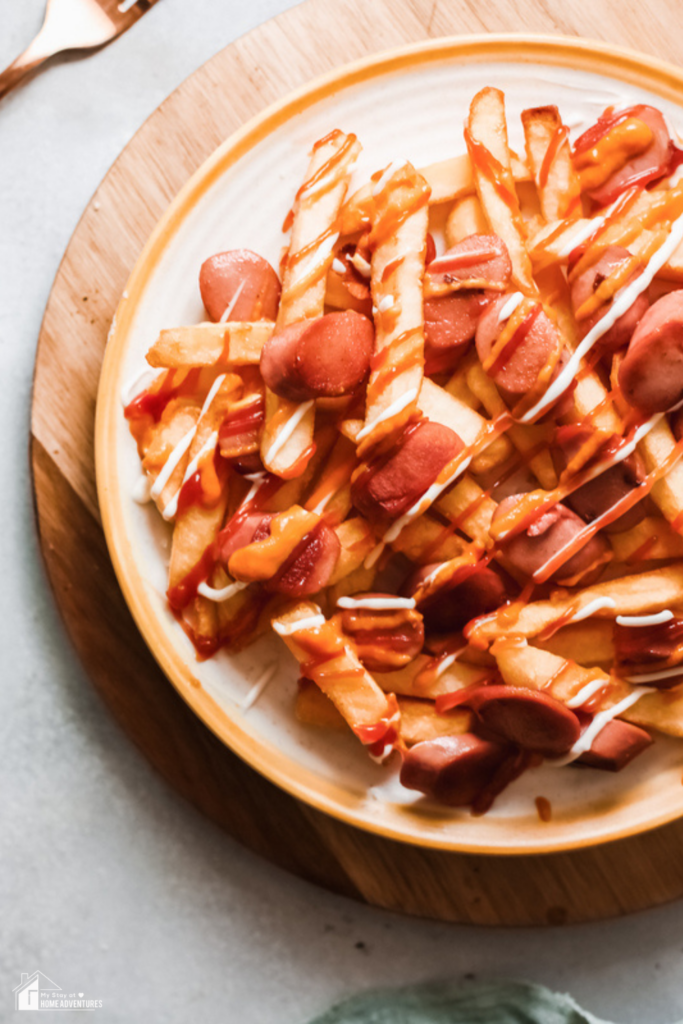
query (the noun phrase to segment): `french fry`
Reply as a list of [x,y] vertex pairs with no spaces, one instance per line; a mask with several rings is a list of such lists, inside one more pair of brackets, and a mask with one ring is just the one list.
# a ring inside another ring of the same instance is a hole
[[[663,477],[656,481],[650,493],[652,498],[661,510],[666,520],[675,525],[674,530],[683,529],[683,462],[679,459]],[[662,418],[638,444],[638,450],[642,456],[648,472],[652,472],[663,466],[674,453],[676,442],[666,418]]]
[[609,540],[617,560],[623,562],[683,558],[683,536],[675,532],[664,518],[648,515],[631,529],[610,535]]
[[341,551],[335,568],[328,583],[332,586],[338,583],[351,573],[360,568],[368,555],[376,545],[376,539],[373,532],[367,523],[359,516],[355,516],[336,526],[335,531],[341,543]]
[[322,618],[319,607],[311,602],[303,601],[291,606],[271,620],[273,627],[305,670],[307,677],[312,679],[332,702],[345,720],[355,731],[374,727],[395,717],[396,712],[391,703],[370,674],[361,664],[341,632],[336,619],[328,620],[319,625],[309,626],[307,622],[316,622]]
[[[323,315],[326,282],[335,244],[338,237],[337,224],[338,214],[348,186],[351,166],[358,156],[360,146],[355,137],[336,131],[315,144],[306,178],[295,199],[290,245],[285,263],[281,298],[276,327],[281,328],[304,319]],[[277,396],[266,388],[266,416],[261,449],[262,462],[270,472],[285,478],[296,475],[312,450],[315,414],[313,402],[297,403]]]
[[196,325],[161,330],[157,340],[147,353],[147,362],[153,367],[182,368],[219,365],[223,367],[250,365],[258,365],[263,346],[272,334],[274,326],[273,321],[263,320],[250,323],[235,322],[217,323],[203,323]]
[[414,412],[423,378],[424,323],[422,295],[428,219],[427,204],[430,188],[411,165],[407,163],[397,168],[389,167],[374,185],[371,245],[371,288],[375,310],[375,358],[377,365],[371,372],[368,384],[364,425],[357,436],[359,457],[379,442],[401,430]]
[[416,564],[420,565],[450,560],[462,554],[466,544],[451,528],[445,526],[427,513],[406,526],[391,544],[393,550],[404,555]]
[[[489,425],[487,420],[468,405],[426,377],[422,383],[417,405],[427,418],[449,427],[457,433],[467,446],[473,445]],[[502,433],[472,459],[472,472],[483,472],[505,461],[512,452],[510,441]]]
[[[448,202],[474,194],[475,186],[469,154],[465,154],[435,163],[419,169],[419,173],[424,177],[430,187],[430,205]],[[369,183],[363,186],[348,199],[342,209],[340,217],[340,234],[345,235],[352,235],[364,230],[370,224],[372,209],[372,185]],[[515,182],[530,181],[530,171],[526,164],[515,154],[511,152],[511,169]]]
[[563,124],[556,105],[524,110],[521,115],[524,130],[528,163],[538,190],[542,214],[546,221],[554,221],[569,218],[574,219],[581,214],[581,191],[579,179],[573,165],[567,129]]
[[399,696],[397,700],[401,716],[401,738],[408,748],[417,743],[452,735],[460,735],[469,731],[472,723],[472,714],[464,709],[459,708],[443,713],[437,713],[434,704],[429,701]]
[[[145,452],[142,462],[143,470],[155,485],[163,469],[167,478],[158,494],[152,488],[152,496],[159,511],[162,512],[179,487],[183,477],[187,463],[191,432],[195,428],[201,409],[199,402],[190,398],[173,399],[165,409],[158,425],[149,432],[149,440],[144,446]],[[169,475],[167,467],[172,468],[168,461],[178,446],[182,444],[188,438],[187,446]]]
[[477,194],[472,194],[456,200],[447,218],[445,229],[445,237],[448,248],[452,248],[462,240],[474,234],[485,234],[490,230]]
[[[560,592],[555,599],[532,602],[521,607],[518,616],[511,622],[509,613],[497,612],[479,620],[469,632],[469,643],[483,646],[510,633],[524,638],[532,638],[558,623],[569,624],[570,620],[595,605],[590,615],[613,620],[618,615],[636,615],[653,613],[683,602],[683,565],[672,565],[655,570],[611,580],[584,588],[577,593]],[[595,602],[614,601],[598,607]]]
[[536,637],[533,645],[567,660],[579,661],[587,667],[598,666],[604,669],[609,669],[614,661],[613,624],[611,620],[594,618],[582,621],[563,627],[546,640]]
[[472,100],[466,131],[466,141],[473,167],[473,173],[476,189],[491,230],[505,242],[511,259],[513,282],[526,294],[533,296],[538,292],[532,274],[531,262],[526,250],[519,203],[514,186],[505,114],[504,95],[500,90],[488,87],[481,90]]
[[427,655],[419,655],[411,662],[402,668],[387,672],[374,672],[374,678],[384,692],[409,697],[432,699],[453,692],[482,681],[491,675],[490,667],[471,665],[457,659],[445,672],[437,674],[430,670],[434,659]]

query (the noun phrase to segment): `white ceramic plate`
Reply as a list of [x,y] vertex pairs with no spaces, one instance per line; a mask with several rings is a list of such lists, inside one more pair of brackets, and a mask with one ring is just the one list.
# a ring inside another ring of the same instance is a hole
[[[353,736],[318,731],[297,723],[293,713],[298,667],[278,637],[263,639],[237,657],[221,651],[214,659],[199,663],[189,640],[167,609],[164,593],[171,532],[152,506],[139,507],[131,497],[141,473],[136,449],[122,413],[121,391],[145,368],[145,353],[162,328],[199,322],[204,316],[197,283],[199,266],[212,252],[241,247],[252,248],[277,265],[285,240],[280,228],[303,176],[312,143],[336,127],[357,133],[363,147],[351,190],[394,158],[408,158],[418,167],[463,152],[462,127],[472,96],[486,84],[505,90],[511,145],[524,152],[519,112],[527,106],[555,103],[575,136],[611,104],[651,103],[663,109],[675,128],[683,129],[683,76],[666,65],[580,41],[489,37],[482,39],[440,40],[362,61],[315,82],[264,113],[227,141],[197,173],[162,218],[133,272],[112,326],[99,390],[96,435],[98,490],[107,540],[126,599],[150,647],[173,684],[201,718],[244,759],[292,794],[360,827],[412,843],[461,850],[500,853],[530,853],[589,845],[640,831],[683,814],[682,745],[663,738],[619,775],[544,767],[526,773],[503,794],[486,817],[431,806],[398,786],[394,767],[375,766]],[[276,674],[259,699],[247,709],[250,692],[272,665]],[[552,822],[540,823],[534,801],[539,795],[551,800]]]

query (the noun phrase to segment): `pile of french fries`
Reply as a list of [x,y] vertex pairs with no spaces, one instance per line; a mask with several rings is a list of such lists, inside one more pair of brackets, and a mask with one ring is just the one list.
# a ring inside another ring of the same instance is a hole
[[[614,635],[628,620],[683,621],[683,463],[671,416],[664,415],[631,446],[643,462],[646,516],[624,529],[612,523],[598,564],[573,579],[522,572],[507,555],[505,541],[520,528],[520,508],[527,527],[571,493],[574,476],[591,457],[564,466],[557,459],[556,432],[573,424],[587,425],[595,438],[618,452],[634,438],[634,418],[615,381],[620,358],[577,357],[573,384],[559,401],[543,406],[551,370],[536,394],[518,408],[495,382],[472,342],[453,368],[425,374],[424,296],[458,291],[459,283],[431,279],[426,264],[433,241],[447,251],[474,235],[497,235],[509,253],[512,280],[504,291],[520,295],[507,337],[498,342],[497,359],[528,312],[540,303],[570,355],[578,351],[582,333],[570,303],[571,254],[589,266],[608,245],[624,245],[645,265],[683,210],[683,187],[673,177],[641,189],[605,225],[587,195],[558,108],[542,107],[522,112],[525,153],[510,150],[503,93],[488,87],[474,97],[466,120],[464,153],[418,170],[411,163],[391,164],[350,195],[349,182],[361,146],[354,136],[334,131],[316,146],[292,210],[289,243],[281,265],[282,290],[276,319],[206,322],[161,331],[146,357],[159,376],[126,410],[151,498],[173,529],[168,580],[169,603],[202,657],[252,644],[269,627],[279,634],[300,667],[294,713],[313,728],[352,731],[376,759],[404,758],[425,743],[445,752],[453,739],[474,734],[520,753],[504,725],[479,721],[470,696],[492,686],[537,692],[577,714],[581,733],[612,716],[642,728],[683,737],[683,642],[640,668],[621,664]],[[375,342],[369,377],[352,395],[295,401],[266,388],[259,369],[263,347],[288,326],[346,309],[373,317]],[[441,424],[457,434],[464,446],[426,486],[422,498],[393,523],[371,521],[353,504],[352,485],[377,457],[387,458],[421,419]],[[506,597],[499,606],[446,632],[424,628],[422,612],[484,568],[491,568],[504,580]],[[322,589],[297,595],[272,585],[297,560],[322,522],[337,536],[336,556]],[[269,514],[269,532],[253,535],[226,560],[223,540],[256,514]],[[654,277],[663,292],[683,284],[683,247],[676,246]],[[231,449],[221,429],[241,416],[247,424]],[[495,516],[503,498],[521,494],[519,508]],[[420,635],[419,648],[400,646],[407,628]],[[542,759],[527,755],[507,779]],[[418,579],[407,597],[405,580]]]

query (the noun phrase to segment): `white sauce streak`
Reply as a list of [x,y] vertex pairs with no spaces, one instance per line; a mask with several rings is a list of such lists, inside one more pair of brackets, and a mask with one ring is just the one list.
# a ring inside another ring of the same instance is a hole
[[209,600],[218,603],[225,601],[234,596],[249,585],[247,582],[239,581],[234,581],[222,588],[216,589],[210,586],[205,582],[200,583],[197,589],[197,593]]
[[618,625],[630,627],[646,627],[661,624],[670,621],[674,618],[674,613],[667,609],[655,614],[637,616],[619,615],[615,618]]
[[586,684],[575,696],[566,702],[566,706],[571,709],[582,707],[587,701],[597,693],[608,685],[608,680],[602,679],[595,679]]
[[393,307],[395,303],[394,295],[385,295],[380,301],[376,308],[378,312],[382,313],[387,311]]
[[310,400],[299,405],[292,415],[282,428],[269,450],[265,459],[266,463],[271,463],[293,434],[299,424],[314,404],[314,400]]
[[428,509],[444,490],[450,486],[455,480],[465,472],[472,460],[471,456],[464,459],[450,476],[441,483],[434,483],[416,503],[387,530],[382,539],[384,543],[390,543],[397,539],[403,529],[412,521]]
[[614,203],[603,215],[597,216],[589,220],[587,224],[581,225],[577,230],[570,234],[569,239],[558,253],[559,258],[567,258],[573,250],[575,248],[592,235],[604,222],[610,214],[613,208]]
[[523,301],[525,297],[524,294],[518,291],[512,294],[503,305],[499,313],[498,320],[499,325],[509,318]]
[[554,767],[561,767],[570,763],[577,759],[584,753],[590,750],[595,740],[602,731],[610,722],[632,706],[646,694],[653,692],[650,688],[643,688],[630,694],[616,705],[597,714],[589,726],[573,746],[565,757],[546,762]]
[[460,654],[462,654],[466,649],[465,645],[463,647],[454,652],[451,653],[441,660],[436,669],[435,674],[435,678],[438,679],[455,663]]
[[587,334],[572,354],[564,369],[532,408],[520,418],[520,422],[527,423],[532,422],[560,397],[567,389],[575,377],[585,356],[589,353],[595,344],[631,306],[638,296],[648,288],[655,276],[683,240],[683,214],[673,222],[668,238],[653,255],[641,275],[628,285],[614,301],[607,312]]
[[597,597],[582,609],[576,612],[568,622],[573,623],[578,622],[590,617],[600,610],[606,608],[613,609],[617,606],[615,602],[611,597]]
[[346,266],[339,258],[335,257],[332,263],[332,268],[337,274],[342,275],[346,274]]
[[394,610],[405,609],[413,609],[417,606],[414,598],[388,597],[362,598],[358,599],[350,597],[340,597],[337,602],[337,606],[346,609]]
[[147,368],[142,371],[122,387],[120,396],[122,405],[126,407],[140,394],[144,391],[148,390],[157,378],[167,371],[154,370]]
[[683,664],[658,671],[630,676],[625,677],[629,682],[637,684],[650,682],[673,677],[677,675],[683,676]]
[[245,285],[247,279],[245,277],[240,283],[233,295],[228,305],[221,316],[219,322],[224,323],[228,321],[236,304]]
[[162,517],[167,521],[173,518],[177,513],[179,497],[184,485],[198,470],[200,463],[204,456],[215,450],[218,439],[218,433],[214,431],[207,440],[200,450],[189,463],[184,475],[180,486],[178,490],[162,511]]
[[302,618],[295,622],[288,624],[273,621],[272,625],[275,632],[282,636],[289,636],[303,630],[317,628],[325,624],[326,620],[322,613]]
[[371,264],[359,253],[355,252],[350,261],[358,272],[363,276],[367,278],[371,278]]
[[374,420],[364,426],[357,435],[356,440],[361,440],[367,436],[381,423],[389,419],[401,411],[417,398],[418,392],[418,388],[412,388],[393,402],[387,409]]

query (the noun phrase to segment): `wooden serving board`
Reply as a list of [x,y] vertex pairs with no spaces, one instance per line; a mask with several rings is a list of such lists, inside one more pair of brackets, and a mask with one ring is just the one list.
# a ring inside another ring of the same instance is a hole
[[[95,395],[108,330],[125,281],[152,227],[178,189],[215,147],[253,114],[310,78],[366,54],[428,37],[487,31],[592,35],[612,43],[642,49],[675,63],[683,63],[683,35],[664,30],[676,21],[677,0],[651,0],[646,11],[612,6],[609,0],[510,0],[509,4],[472,4],[450,0],[308,0],[227,47],[185,81],[143,126],[108,173],[87,208],[69,244],[48,301],[37,353],[32,424],[32,457],[38,526],[48,573],[68,631],[100,695],[133,741],[176,790],[248,847],[309,880],[376,906],[439,919],[488,925],[555,924],[600,919],[658,905],[683,895],[683,821],[644,835],[594,849],[534,857],[462,855],[419,849],[358,831],[305,806],[267,782],[236,757],[196,718],[161,672],[137,631],[117,584],[101,530],[95,488],[93,450]],[[75,564],[79,565],[78,586],[72,582]]]

